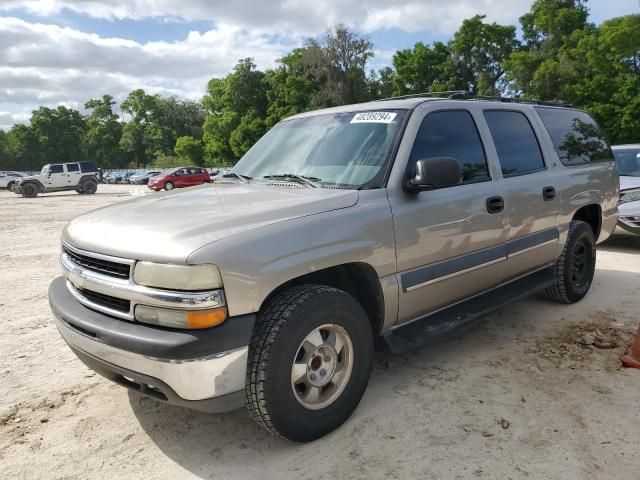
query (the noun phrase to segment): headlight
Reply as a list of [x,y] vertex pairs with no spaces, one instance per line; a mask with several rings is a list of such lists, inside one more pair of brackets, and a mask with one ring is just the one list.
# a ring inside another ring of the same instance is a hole
[[625,190],[620,192],[619,200],[619,204],[637,201],[640,201],[640,189],[635,189],[631,190]]
[[135,310],[135,316],[136,320],[146,323],[170,328],[193,329],[198,329],[209,328],[223,323],[227,318],[227,307],[221,307],[209,310],[193,310],[189,311],[181,310],[174,310],[138,305]]
[[184,265],[162,264],[147,262],[138,262],[135,267],[134,274],[134,279],[136,283],[147,286],[175,290],[194,291],[215,289],[222,288],[222,279],[218,268],[214,265]]

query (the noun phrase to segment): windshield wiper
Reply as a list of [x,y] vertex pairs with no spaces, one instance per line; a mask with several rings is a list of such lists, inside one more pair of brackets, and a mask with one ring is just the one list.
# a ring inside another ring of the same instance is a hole
[[235,178],[239,179],[242,183],[247,183],[254,178],[251,177],[246,175],[243,175],[232,172],[229,172],[229,173],[224,174],[223,173],[222,178]]
[[285,173],[286,174],[276,174],[266,175],[262,178],[269,179],[274,179],[295,181],[299,183],[307,185],[316,188],[322,186],[318,183],[322,179],[315,177],[311,177]]

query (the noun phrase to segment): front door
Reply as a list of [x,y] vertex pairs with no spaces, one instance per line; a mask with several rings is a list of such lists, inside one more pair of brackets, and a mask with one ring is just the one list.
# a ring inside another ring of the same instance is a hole
[[417,160],[434,157],[450,157],[457,160],[463,172],[463,180],[460,185],[412,194],[395,187],[388,189],[393,216],[396,239],[398,282],[400,287],[398,321],[402,323],[428,314],[500,283],[505,278],[506,251],[504,242],[508,219],[499,202],[503,201],[500,183],[493,181],[483,145],[473,115],[466,109],[433,111],[422,115],[419,126],[413,118],[420,112],[418,107],[405,133],[405,139],[415,130],[415,138],[406,163],[409,172]]
[[45,179],[45,188],[63,188],[68,185],[67,180],[67,175],[62,164],[51,164],[47,176]]

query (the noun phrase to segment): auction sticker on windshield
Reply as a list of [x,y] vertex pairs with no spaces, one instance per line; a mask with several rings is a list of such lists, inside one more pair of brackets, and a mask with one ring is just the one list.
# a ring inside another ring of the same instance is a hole
[[351,119],[350,123],[390,123],[393,121],[397,114],[392,112],[362,112],[357,114]]

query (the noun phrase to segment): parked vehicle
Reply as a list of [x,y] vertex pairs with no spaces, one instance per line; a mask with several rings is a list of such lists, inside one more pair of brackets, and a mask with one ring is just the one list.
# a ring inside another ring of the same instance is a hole
[[109,172],[107,179],[107,183],[112,184],[116,184],[120,182],[124,174],[124,172],[119,171]]
[[150,178],[148,182],[148,188],[158,191],[163,189],[169,191],[175,188],[181,188],[193,186],[211,182],[211,178],[206,169],[198,167],[181,167],[183,168],[172,169]]
[[632,233],[640,234],[640,144],[633,145],[620,145],[612,147],[620,176],[620,191],[619,220],[618,225],[622,228]]
[[[415,96],[339,107],[296,115],[277,124],[213,188],[189,190],[160,198],[151,195],[76,217],[63,231],[61,261],[64,275],[51,283],[49,298],[59,331],[76,355],[94,370],[124,386],[156,400],[208,411],[226,411],[245,404],[255,420],[270,431],[294,441],[310,441],[330,432],[346,420],[358,404],[367,385],[375,347],[397,353],[419,347],[454,328],[537,291],[545,290],[550,298],[569,305],[582,299],[593,285],[597,243],[608,238],[617,225],[618,177],[612,153],[592,118],[582,111],[544,102],[488,101],[458,94],[450,100]],[[171,173],[154,182],[155,188],[165,188]]]
[[78,193],[83,194],[94,194],[97,190],[97,167],[95,162],[88,161],[57,164],[45,165],[39,175],[25,176],[15,181],[13,191],[16,193],[28,198],[35,197],[40,193],[47,193],[74,190]]
[[129,178],[129,183],[133,184],[146,185],[151,177],[158,175],[162,172],[160,171],[150,171],[148,172],[143,172],[133,176]]
[[130,178],[138,173],[139,172],[132,171],[134,172],[124,172],[120,178],[118,182],[118,183],[123,184],[128,184]]
[[15,183],[17,179],[21,178],[23,175],[17,172],[9,171],[0,171],[0,188],[5,188],[12,191]]

